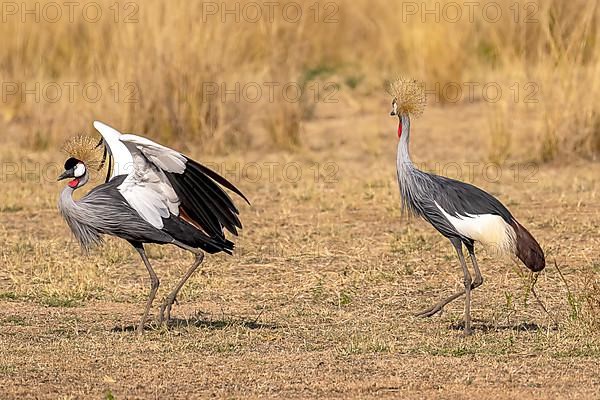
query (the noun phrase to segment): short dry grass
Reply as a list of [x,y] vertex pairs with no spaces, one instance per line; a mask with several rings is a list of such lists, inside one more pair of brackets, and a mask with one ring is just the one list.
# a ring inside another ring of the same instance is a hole
[[[154,329],[137,338],[129,329],[139,318],[148,289],[148,277],[137,255],[125,243],[111,239],[88,257],[83,256],[54,207],[61,185],[53,181],[63,156],[57,152],[1,149],[3,159],[17,163],[18,174],[4,174],[0,206],[0,390],[2,398],[155,398],[225,397],[342,398],[596,398],[600,390],[600,335],[593,316],[598,312],[598,277],[600,261],[598,164],[589,163],[528,165],[515,169],[508,160],[499,179],[485,179],[481,172],[487,156],[485,140],[478,132],[489,123],[479,105],[450,108],[432,108],[414,124],[412,149],[416,161],[450,175],[473,162],[474,176],[461,176],[497,195],[540,240],[550,265],[539,277],[535,290],[549,311],[547,315],[528,292],[529,276],[520,266],[479,252],[485,283],[473,296],[475,335],[461,338],[462,302],[451,304],[441,316],[418,320],[411,314],[460,286],[461,274],[450,244],[423,222],[401,218],[395,175],[395,121],[387,116],[388,103],[381,101],[378,107],[343,115],[323,107],[306,126],[305,146],[296,153],[245,152],[210,158],[190,149],[190,155],[218,166],[249,195],[253,207],[240,206],[245,227],[234,256],[207,256],[202,272],[194,276],[183,290],[174,312],[176,323],[171,329]],[[171,247],[150,247],[151,259],[161,278],[160,301],[191,261],[191,256]],[[23,176],[37,164],[50,167]],[[303,176],[294,179],[299,166]]]
[[[21,130],[17,139],[28,148],[51,149],[72,134],[68,127],[81,127],[92,118],[104,118],[138,131],[151,132],[156,137],[181,147],[191,140],[211,151],[228,152],[232,147],[265,146],[260,134],[261,127],[270,133],[265,144],[280,148],[293,148],[301,141],[304,121],[310,117],[315,97],[327,97],[327,84],[356,95],[379,92],[383,81],[403,73],[425,81],[433,102],[447,104],[478,101],[490,97],[504,106],[506,116],[537,106],[528,117],[533,123],[528,132],[542,139],[518,145],[543,160],[552,160],[565,155],[597,159],[600,155],[600,107],[597,100],[600,89],[600,7],[597,0],[487,0],[473,3],[448,0],[423,1],[321,0],[259,2],[248,0],[224,1],[143,1],[85,0],[74,4],[71,18],[68,4],[27,0],[4,4],[0,35],[8,39],[0,49],[0,75],[2,79],[2,100],[0,104],[0,131],[5,132],[16,126]],[[481,134],[510,136],[510,128],[496,123],[482,127]],[[288,93],[282,89],[289,84],[303,93],[301,102],[280,101]],[[501,159],[512,148],[502,139],[489,151]],[[102,13],[98,21],[83,14],[88,6],[92,17],[96,8]],[[252,19],[258,5],[262,18]],[[272,97],[267,82],[277,86]],[[290,18],[299,7],[301,18]],[[268,3],[274,7],[270,20]],[[63,16],[54,20],[57,9]]]

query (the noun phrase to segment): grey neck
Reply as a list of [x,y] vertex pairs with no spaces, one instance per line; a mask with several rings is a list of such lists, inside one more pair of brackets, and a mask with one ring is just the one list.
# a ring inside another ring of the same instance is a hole
[[89,174],[86,169],[86,171],[85,174],[81,177],[80,182],[76,189],[82,187],[88,183],[90,175]]
[[63,215],[67,214],[69,210],[76,206],[72,196],[75,189],[70,187],[71,186],[66,186],[62,191],[60,196],[59,203],[59,209]]
[[397,169],[399,178],[415,169],[414,165],[410,157],[409,147],[410,131],[410,119],[408,114],[402,114],[399,118],[399,122],[401,125],[401,135],[399,139],[397,151]]
[[64,215],[64,211],[68,211],[70,209],[75,206],[75,202],[72,196],[75,190],[83,186],[87,183],[89,179],[89,175],[86,170],[86,173],[81,177],[80,182],[76,188],[73,188],[68,185],[62,190],[60,198],[59,206]]
[[96,228],[94,228],[94,224],[98,224],[94,220],[96,216],[85,207],[85,202],[81,201],[75,201],[72,196],[74,191],[85,184],[89,178],[87,174],[81,180],[79,185],[75,188],[67,186],[62,190],[59,201],[58,207],[62,215],[73,234],[85,251],[88,251],[92,246],[101,242],[101,232]]

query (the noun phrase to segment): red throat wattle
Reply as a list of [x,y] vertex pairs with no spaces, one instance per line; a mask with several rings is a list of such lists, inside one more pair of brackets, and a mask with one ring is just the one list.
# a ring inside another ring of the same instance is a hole
[[75,179],[73,180],[68,183],[68,186],[72,188],[76,188],[79,183],[79,179]]
[[398,128],[398,138],[400,138],[402,134],[402,123],[400,120]]

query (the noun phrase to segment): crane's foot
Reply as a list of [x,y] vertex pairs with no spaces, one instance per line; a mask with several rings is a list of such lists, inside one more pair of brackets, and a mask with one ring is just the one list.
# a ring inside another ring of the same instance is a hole
[[160,326],[164,323],[169,323],[171,319],[170,313],[171,313],[172,306],[174,303],[179,304],[176,298],[171,299],[169,296],[163,303],[160,308],[159,321]]
[[170,317],[170,313],[172,306],[172,304],[166,302],[161,305],[159,317],[159,324],[161,325],[165,323],[168,324],[171,318]]
[[417,317],[422,317],[424,318],[431,317],[436,314],[442,311],[443,307],[444,306],[439,306],[439,304],[437,304],[432,307],[422,310],[414,314]]
[[415,316],[422,317],[430,317],[442,311],[445,306],[451,302],[465,294],[465,290],[461,290],[447,298],[440,301],[433,306],[429,308],[416,313]]
[[469,321],[468,325],[463,321],[454,327],[456,328],[454,329],[462,329],[462,333],[459,335],[462,337],[467,337],[473,335],[474,331],[470,322]]
[[139,323],[135,330],[135,331],[137,335],[141,335],[144,333],[146,318],[142,318]]

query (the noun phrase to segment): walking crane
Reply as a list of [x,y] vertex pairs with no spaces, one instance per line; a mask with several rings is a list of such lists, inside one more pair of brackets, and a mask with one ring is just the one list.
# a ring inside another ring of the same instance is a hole
[[[471,321],[471,290],[482,285],[483,279],[475,255],[475,243],[480,243],[495,251],[514,255],[521,260],[526,267],[535,272],[543,270],[545,266],[544,253],[535,238],[519,223],[502,203],[490,194],[470,184],[422,171],[415,167],[410,157],[409,146],[411,123],[411,116],[417,117],[422,114],[426,102],[423,85],[413,80],[401,78],[389,84],[388,93],[393,97],[391,116],[398,116],[397,175],[403,206],[410,214],[423,218],[451,242],[456,251],[464,275],[464,288],[429,308],[419,312],[416,316],[429,317],[441,311],[445,305],[465,294],[464,335],[472,334]],[[466,264],[462,248],[463,244],[468,251],[475,275],[473,280]]]

